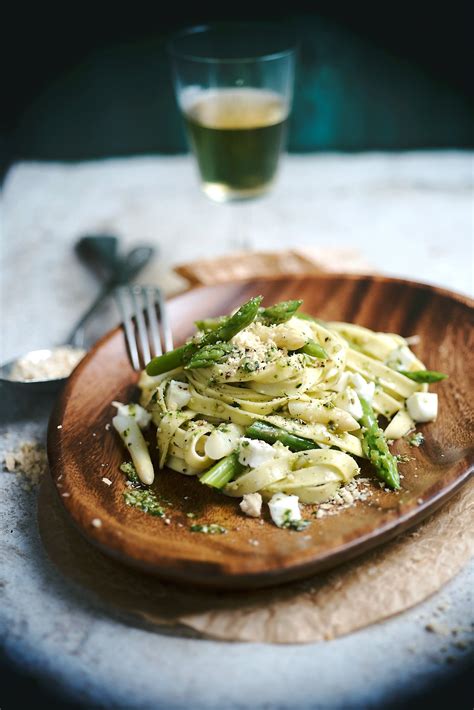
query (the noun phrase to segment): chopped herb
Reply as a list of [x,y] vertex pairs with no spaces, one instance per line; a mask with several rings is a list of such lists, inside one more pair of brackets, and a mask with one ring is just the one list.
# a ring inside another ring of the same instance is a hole
[[198,532],[211,535],[218,534],[223,534],[227,532],[226,528],[218,524],[213,523],[209,524],[195,524],[190,526],[190,532]]
[[398,454],[400,455],[396,455],[395,457],[398,463],[409,463],[412,459],[413,461],[413,457],[410,456],[405,454]]
[[124,499],[127,505],[138,509],[153,516],[161,517],[165,517],[165,512],[159,502],[155,493],[148,489],[139,488],[141,489],[126,490],[123,494]]
[[129,462],[124,462],[120,465],[120,469],[126,476],[128,481],[137,486],[141,486],[141,483],[133,463]]
[[414,434],[408,439],[408,443],[412,446],[415,447],[419,447],[423,444],[425,440],[424,435],[420,432]]
[[281,526],[283,528],[291,529],[299,532],[307,528],[312,522],[308,520],[295,520],[291,518],[292,511],[289,509],[284,512],[283,518],[283,522]]

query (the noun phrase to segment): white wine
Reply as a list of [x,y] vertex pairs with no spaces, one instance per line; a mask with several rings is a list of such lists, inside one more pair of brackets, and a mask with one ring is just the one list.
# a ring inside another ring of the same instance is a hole
[[188,135],[197,159],[205,191],[211,198],[222,201],[253,196],[266,191],[275,176],[279,156],[284,144],[288,114],[287,105],[281,96],[271,91],[249,88],[221,89],[201,91],[182,103]]

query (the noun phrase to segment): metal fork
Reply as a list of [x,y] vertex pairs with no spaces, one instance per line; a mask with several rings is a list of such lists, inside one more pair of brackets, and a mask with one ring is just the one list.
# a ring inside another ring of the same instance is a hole
[[144,286],[136,285],[130,286],[124,285],[115,289],[115,298],[123,324],[130,357],[133,368],[138,371],[142,370],[153,357],[163,354],[159,323],[157,315],[157,304],[159,309],[164,348],[165,352],[173,349],[173,340],[171,327],[163,295],[160,289],[152,286]]

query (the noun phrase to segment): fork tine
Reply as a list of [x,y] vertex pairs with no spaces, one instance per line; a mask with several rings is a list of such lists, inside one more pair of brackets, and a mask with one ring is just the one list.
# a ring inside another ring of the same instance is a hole
[[129,294],[127,287],[119,287],[115,292],[119,312],[124,326],[125,334],[130,356],[134,370],[139,371],[140,367],[139,357],[133,324],[130,314],[130,310],[127,306],[127,297]]
[[151,357],[146,325],[143,313],[144,303],[144,289],[140,286],[133,286],[131,289],[132,299],[134,307],[134,313],[137,325],[140,346],[144,362],[144,367],[150,361]]
[[173,339],[171,326],[164,297],[160,289],[156,289],[160,312],[162,328],[164,337],[165,351],[166,352],[173,350]]
[[154,357],[162,354],[162,349],[158,321],[156,311],[156,289],[149,286],[145,288],[146,302],[146,309],[151,339],[151,344]]

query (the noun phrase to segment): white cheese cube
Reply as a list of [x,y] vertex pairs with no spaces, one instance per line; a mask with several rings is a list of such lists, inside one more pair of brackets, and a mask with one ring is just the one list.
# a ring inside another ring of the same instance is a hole
[[287,495],[283,493],[276,493],[270,500],[268,504],[272,521],[279,527],[283,527],[287,523],[301,520],[301,512],[299,506],[299,498],[295,495]]
[[409,414],[415,422],[428,422],[436,420],[438,409],[438,397],[436,393],[426,392],[416,392],[408,398],[406,403]]
[[358,373],[353,373],[350,375],[349,384],[354,388],[357,393],[361,396],[368,402],[372,402],[375,391],[375,382],[369,382],[362,376]]
[[239,505],[243,513],[250,517],[260,517],[261,513],[262,503],[262,496],[257,492],[255,493],[245,494],[242,500]]
[[410,370],[413,364],[417,364],[418,361],[416,357],[407,346],[403,345],[391,352],[388,357],[385,364],[397,370]]
[[346,371],[345,373],[344,371],[338,381],[334,387],[335,391],[340,392],[344,391],[348,385],[350,375],[351,374]]
[[175,380],[171,380],[168,386],[165,399],[167,407],[170,411],[180,410],[187,405],[191,397],[189,389],[189,384]]
[[265,442],[259,440],[243,437],[240,443],[239,462],[243,465],[255,468],[269,462],[277,455],[277,451],[270,445]]
[[357,392],[352,387],[348,387],[337,396],[334,402],[337,407],[346,411],[357,421],[362,417],[363,413],[362,407]]

